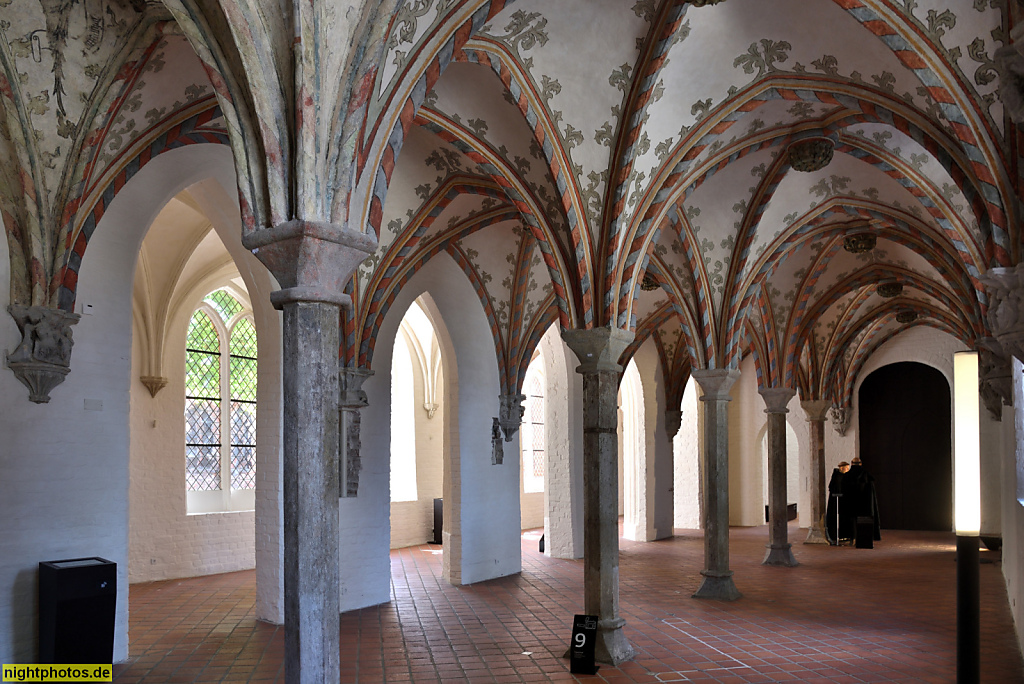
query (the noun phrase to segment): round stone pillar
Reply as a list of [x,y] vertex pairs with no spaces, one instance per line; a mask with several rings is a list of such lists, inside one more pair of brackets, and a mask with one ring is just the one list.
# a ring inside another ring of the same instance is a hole
[[704,501],[703,516],[705,551],[705,568],[701,573],[704,579],[693,597],[733,601],[741,597],[733,581],[733,573],[729,568],[729,530],[728,419],[727,404],[731,399],[729,391],[740,375],[739,370],[711,369],[699,369],[692,372],[691,376],[704,392],[700,398],[705,414],[702,449],[703,453],[703,467],[702,472]]
[[351,301],[342,289],[356,267],[376,247],[372,236],[351,232],[338,225],[297,220],[243,236],[243,242],[275,276],[283,289],[270,294],[274,307],[283,310],[283,398],[284,632],[285,677],[287,682],[336,682],[340,680],[339,471],[339,374],[340,308]]
[[612,328],[598,328],[587,330],[566,330],[562,337],[581,362],[577,370],[583,377],[584,470],[584,593],[586,614],[599,616],[598,630],[595,648],[597,661],[617,665],[634,657],[635,651],[623,632],[625,621],[619,614],[619,569],[617,391],[623,368],[617,363],[621,353],[633,339],[633,332]]
[[825,534],[826,486],[824,451],[824,426],[828,411],[832,405],[832,401],[822,400],[801,401],[801,406],[805,412],[810,430],[811,513],[812,523],[804,544],[829,544]]
[[769,514],[769,542],[763,564],[768,565],[791,567],[799,564],[793,555],[788,539],[786,417],[788,410],[787,405],[795,394],[794,390],[787,388],[762,388],[758,390],[764,399],[766,406],[765,412],[768,416],[768,432]]

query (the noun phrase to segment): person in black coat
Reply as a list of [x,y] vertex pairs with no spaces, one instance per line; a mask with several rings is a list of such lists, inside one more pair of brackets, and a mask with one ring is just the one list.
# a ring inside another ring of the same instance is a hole
[[[853,526],[846,524],[852,521],[848,518],[842,518],[840,512],[842,500],[842,482],[844,475],[850,468],[850,464],[844,460],[834,469],[828,487],[828,499],[826,509],[826,522],[825,527],[827,539],[831,545],[837,545],[853,537]],[[841,518],[845,524],[840,524]]]
[[874,484],[874,478],[865,470],[859,457],[854,457],[849,470],[843,477],[841,486],[843,511],[840,511],[840,526],[848,515],[849,524],[855,529],[857,518],[870,517],[873,522],[873,540],[880,540],[880,525],[877,500]]

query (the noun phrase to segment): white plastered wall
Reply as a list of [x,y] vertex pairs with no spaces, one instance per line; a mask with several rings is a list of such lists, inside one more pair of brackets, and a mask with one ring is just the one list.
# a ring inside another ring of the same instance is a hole
[[416,443],[416,471],[417,501],[392,502],[390,510],[390,548],[401,548],[427,542],[433,538],[433,499],[442,497],[443,488],[444,435],[445,413],[447,406],[439,399],[444,396],[444,370],[439,374],[437,391],[438,407],[431,418],[424,406],[426,385],[422,360],[414,352],[412,356],[414,387],[414,412]]
[[[730,526],[753,526],[764,525],[767,486],[766,447],[767,417],[764,399],[758,391],[754,356],[748,355],[740,364],[741,375],[731,389],[732,400],[729,404],[729,446]],[[809,453],[810,448],[809,431],[798,399],[795,395],[787,405],[786,423],[787,481],[788,503],[797,503],[800,527],[809,527]]]
[[[9,522],[0,541],[0,608],[0,658],[5,662],[32,662],[36,655],[36,568],[39,561],[97,555],[118,563],[118,584],[114,661],[128,657],[128,556],[130,412],[132,323],[132,282],[139,247],[149,225],[169,199],[189,185],[209,176],[234,178],[230,150],[219,145],[194,145],[170,151],[155,158],[134,176],[109,205],[90,242],[78,278],[78,303],[93,306],[73,330],[75,340],[69,377],[52,392],[49,404],[30,404],[26,390],[8,369],[0,372],[0,430],[6,446],[0,453],[0,518]],[[2,315],[0,325],[3,348],[13,349],[21,338],[11,317]],[[4,273],[0,275],[0,303],[9,304],[9,265],[4,250]]]
[[[807,527],[809,523],[809,494],[805,487],[809,487],[809,477],[805,476],[809,465],[809,434],[805,429],[803,435],[798,434],[794,426],[799,426],[803,412],[800,408],[798,398],[794,396],[787,405],[786,424],[786,464],[787,486],[787,504],[797,504],[798,519],[800,527]],[[768,431],[767,414],[758,434],[758,440],[762,461],[762,506],[768,506],[770,499],[770,489],[768,455]]]
[[764,478],[761,448],[758,437],[765,422],[763,398],[758,394],[756,374],[753,357],[749,355],[740,364],[740,376],[733,385],[730,392],[731,400],[728,404],[729,494],[730,526],[755,526],[764,524],[763,492]]
[[1002,424],[1003,440],[1001,507],[1002,517],[1001,524],[1003,537],[1002,560],[1002,569],[1020,646],[1024,650],[1024,441],[1020,438],[1024,433],[1024,367],[1018,359],[1012,359],[1012,368],[1014,407],[1004,407]]
[[[546,496],[544,491],[534,492],[526,492],[525,487],[525,474],[524,470],[527,466],[522,459],[522,454],[520,450],[520,497],[521,525],[524,530],[544,527],[546,507],[545,506]],[[546,414],[552,399],[546,375],[541,375],[542,379],[544,399],[544,410]],[[532,360],[526,376],[527,383],[529,382],[530,374],[536,370],[533,367],[534,363],[540,367],[540,372],[544,371],[545,361],[542,356],[537,356]],[[545,465],[547,465],[546,459],[547,443],[547,424],[545,416]],[[524,394],[528,394],[528,387],[524,386],[520,391]],[[520,430],[519,437],[521,446],[523,434]],[[524,421],[529,417],[524,416]]]
[[558,324],[553,324],[545,333],[540,343],[545,365],[546,389],[548,399],[545,408],[545,424],[547,439],[547,458],[545,472],[545,554],[555,558],[575,559],[583,557],[583,436],[582,413],[582,376],[574,370],[579,363],[574,354],[562,340]]
[[633,358],[639,375],[642,400],[639,408],[642,413],[642,445],[637,456],[636,470],[627,481],[632,480],[635,502],[633,514],[624,523],[624,538],[639,541],[651,541],[672,536],[673,522],[673,448],[665,429],[665,394],[664,377],[654,340],[648,339],[637,351]]
[[703,429],[703,413],[700,409],[698,397],[700,390],[695,381],[688,379],[681,404],[682,414],[680,428],[673,441],[674,461],[674,527],[682,529],[700,529],[702,498],[700,472],[700,441]]
[[370,403],[363,411],[360,488],[358,498],[342,499],[342,611],[386,602],[390,597],[389,530],[390,375],[393,343],[403,314],[415,299],[424,293],[425,310],[432,321],[440,345],[446,378],[442,401],[445,406],[445,447],[444,560],[446,576],[455,584],[467,584],[520,572],[519,450],[518,439],[504,443],[504,464],[491,465],[491,419],[498,413],[498,370],[489,327],[478,299],[466,276],[446,254],[440,254],[427,263],[402,288],[377,331],[372,366],[375,374],[363,384]]
[[[257,526],[262,546],[274,546],[280,539],[280,387],[281,330],[280,314],[271,307],[268,294],[277,287],[268,271],[241,245],[237,202],[222,184],[234,182],[233,173],[226,178],[212,178],[190,187],[190,196],[198,203],[219,239],[223,255],[209,254],[199,268],[182,271],[180,279],[172,285],[174,294],[154,292],[152,299],[168,301],[166,336],[163,342],[163,373],[170,383],[153,398],[139,380],[142,346],[133,343],[130,512],[129,577],[132,582],[210,574],[256,567]],[[240,275],[247,288],[257,332],[261,360],[258,365],[257,452],[261,513],[258,517],[254,510],[187,515],[184,485],[184,345],[190,314],[207,293]],[[280,550],[263,555],[269,562],[261,582],[269,581],[269,587],[261,587],[258,616],[279,623],[284,616],[280,600]],[[185,263],[194,244],[182,244],[178,253],[164,253],[163,258]],[[136,317],[135,340],[140,333]]]

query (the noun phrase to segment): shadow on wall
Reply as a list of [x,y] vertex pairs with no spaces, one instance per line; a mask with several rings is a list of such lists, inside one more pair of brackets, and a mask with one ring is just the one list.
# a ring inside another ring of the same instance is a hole
[[30,645],[24,643],[19,647],[16,643],[15,659],[20,662],[38,662],[38,570],[35,568],[18,571],[11,591],[12,621],[10,628],[10,634],[30,634]]

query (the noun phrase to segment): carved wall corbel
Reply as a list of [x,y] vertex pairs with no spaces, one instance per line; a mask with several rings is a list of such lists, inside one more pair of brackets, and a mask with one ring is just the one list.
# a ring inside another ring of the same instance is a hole
[[1017,25],[1010,33],[1010,42],[1006,45],[997,49],[994,55],[994,60],[999,79],[999,95],[1008,116],[1016,123],[1024,123],[1024,50],[1024,25]]
[[504,454],[503,449],[501,428],[499,418],[495,417],[492,420],[491,432],[492,452],[492,465],[499,465],[503,464],[503,458]]
[[79,321],[80,315],[43,306],[31,306],[9,305],[8,311],[17,324],[23,338],[16,349],[6,356],[7,365],[15,375],[29,390],[29,400],[35,403],[47,403],[50,399],[50,392],[63,381],[70,371],[70,360],[73,343],[71,327]]
[[511,441],[521,425],[525,410],[524,402],[527,396],[521,394],[504,394],[499,396],[499,415],[498,419],[500,427],[504,435],[504,441],[509,442]]
[[979,278],[984,285],[989,298],[987,320],[990,330],[1004,352],[1007,356],[1012,355],[1024,362],[1024,264],[1019,264],[1013,268],[999,267],[991,269]]
[[833,427],[840,436],[845,436],[850,423],[852,411],[850,407],[846,406],[833,406],[830,412],[830,416]]
[[169,382],[168,378],[159,376],[141,376],[140,380],[145,387],[149,390],[151,397],[155,398],[158,392],[166,386]]
[[361,385],[374,374],[372,370],[354,367],[340,368],[339,375],[340,394],[339,399],[340,438],[339,443],[339,490],[341,498],[357,497],[361,462],[360,450],[361,446],[361,409],[369,405],[367,396]]
[[985,338],[979,341],[979,393],[993,420],[1001,422],[1003,405],[1013,406],[1012,380],[1010,356],[1006,354],[997,340],[993,338]]
[[665,421],[666,431],[670,440],[676,436],[681,426],[682,415],[682,411],[678,409],[665,409]]

